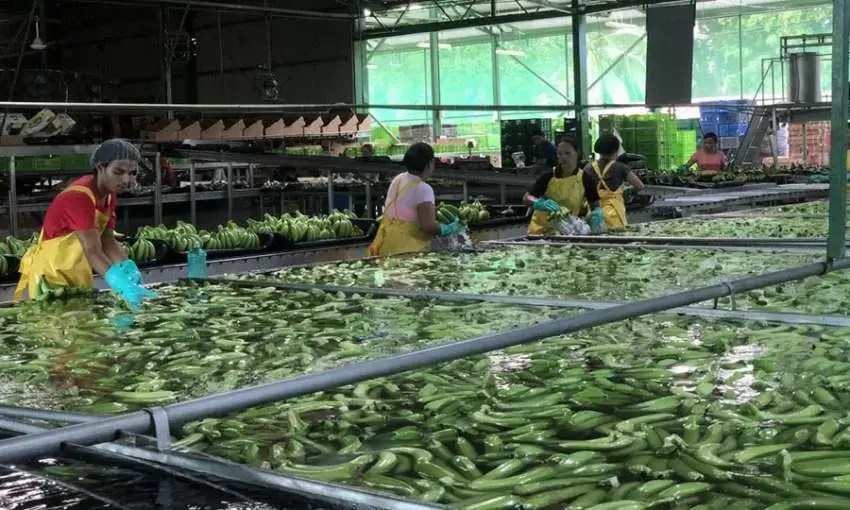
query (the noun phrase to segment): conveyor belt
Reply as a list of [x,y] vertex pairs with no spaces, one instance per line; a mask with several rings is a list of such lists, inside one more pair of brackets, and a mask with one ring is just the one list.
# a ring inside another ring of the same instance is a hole
[[662,199],[653,205],[653,209],[675,208],[681,210],[683,214],[690,214],[715,210],[726,210],[784,201],[820,199],[828,196],[828,184],[789,184],[764,187],[748,188],[731,191],[710,191],[699,193],[690,193]]

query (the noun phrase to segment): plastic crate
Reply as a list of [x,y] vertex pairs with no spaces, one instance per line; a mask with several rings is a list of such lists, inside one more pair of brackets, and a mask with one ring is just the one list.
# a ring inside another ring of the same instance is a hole
[[719,137],[719,147],[721,150],[736,149],[740,146],[740,141],[739,137]]
[[722,124],[718,126],[716,133],[719,137],[729,137],[744,136],[746,132],[748,125],[743,123],[739,123],[735,124]]
[[85,170],[89,169],[89,156],[85,155],[74,155],[70,156],[62,156],[60,159],[60,167],[62,171],[69,170],[67,171],[76,170]]

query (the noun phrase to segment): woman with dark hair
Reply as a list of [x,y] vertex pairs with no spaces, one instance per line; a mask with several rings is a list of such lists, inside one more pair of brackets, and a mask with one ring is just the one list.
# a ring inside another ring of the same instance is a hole
[[725,156],[722,151],[718,150],[718,138],[715,133],[710,132],[703,135],[702,147],[695,153],[691,157],[685,165],[685,170],[688,171],[695,163],[697,166],[697,175],[711,176],[725,170],[726,162]]
[[550,172],[546,172],[538,178],[534,185],[523,197],[524,203],[531,206],[533,212],[528,231],[528,235],[541,235],[551,233],[552,228],[548,220],[548,214],[559,211],[561,207],[571,210],[571,214],[579,216],[586,207],[585,193],[582,178],[583,170],[579,168],[580,154],[578,153],[576,140],[564,137],[557,147],[557,154],[558,164]]
[[421,142],[413,145],[407,150],[403,160],[403,165],[407,171],[395,177],[388,190],[383,215],[378,233],[368,250],[369,256],[385,256],[403,253],[428,251],[432,237],[436,235],[444,236],[456,233],[462,228],[457,218],[450,224],[439,224],[436,219],[435,200],[433,188],[425,182],[433,174],[435,166],[434,151],[430,145]]
[[591,228],[597,231],[605,224],[608,229],[621,229],[627,225],[626,209],[623,194],[623,187],[626,182],[638,191],[644,188],[644,184],[629,166],[617,160],[621,144],[619,139],[615,135],[608,133],[603,133],[594,144],[594,150],[600,158],[587,166],[583,173],[583,180],[586,199],[591,209],[590,224]]
[[54,198],[46,213],[42,230],[36,244],[29,249],[21,261],[21,278],[14,297],[21,300],[26,289],[33,298],[42,281],[53,287],[93,288],[93,270],[102,275],[109,286],[134,308],[145,300],[157,296],[142,286],[141,274],[135,263],[129,259],[114,236],[116,201],[117,194],[134,184],[141,156],[137,148],[128,142],[120,139],[111,139],[99,146],[89,159],[93,173],[75,181]]

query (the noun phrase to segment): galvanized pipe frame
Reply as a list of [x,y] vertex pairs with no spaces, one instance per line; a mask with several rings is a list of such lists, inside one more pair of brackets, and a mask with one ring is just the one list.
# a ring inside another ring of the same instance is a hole
[[[320,372],[157,408],[160,412],[165,414],[171,427],[179,427],[186,423],[213,416],[223,416],[242,410],[380,377],[393,375],[507,347],[529,343],[594,327],[783,283],[824,274],[829,271],[850,267],[850,259],[844,258],[827,262],[815,263],[727,282],[609,308],[591,311],[577,316],[552,320],[529,327],[516,329],[436,346],[408,353],[351,364]],[[155,428],[149,412],[139,411],[104,419],[98,422],[73,425],[36,434],[0,441],[0,463],[23,461],[60,452],[69,443],[89,445],[113,441],[123,432],[146,434]]]
[[690,245],[638,244],[633,243],[629,244],[608,243],[554,242],[543,240],[531,240],[521,237],[514,240],[488,241],[483,244],[487,247],[512,246],[572,246],[584,248],[610,249],[657,250],[670,250],[689,251],[696,250],[750,253],[758,252],[765,253],[822,253],[822,246],[808,245],[772,247],[766,246],[757,246],[753,247],[743,246],[703,245],[696,244]]
[[[346,507],[386,510],[431,510],[442,506],[409,501],[398,497],[375,493],[361,489],[329,484],[312,480],[286,476],[206,455],[187,456],[172,450],[160,452],[113,443],[104,443],[93,446],[67,445],[63,452],[84,461],[123,463],[132,468],[167,474],[184,479],[188,482],[201,484],[247,501],[254,502],[240,493],[184,472],[189,471],[205,476],[277,490],[284,490],[315,500]],[[0,429],[18,434],[31,435],[47,432],[49,429],[0,418]],[[99,420],[105,417],[91,415],[92,419]],[[66,485],[73,490],[79,490],[76,486]],[[91,497],[102,499],[92,492]]]
[[715,214],[697,214],[686,217],[688,219],[716,220],[733,219],[753,220],[766,219],[782,219],[786,220],[790,219],[811,220],[828,220],[828,214],[822,214],[802,213],[798,214],[792,213],[770,213],[748,214],[744,211],[734,211]]
[[[279,290],[298,291],[306,291],[317,290],[330,293],[357,294],[390,297],[403,297],[415,299],[431,299],[454,302],[478,301],[525,306],[597,310],[625,305],[627,302],[617,301],[592,300],[573,298],[482,294],[438,291],[428,291],[392,288],[380,288],[316,284],[299,284],[249,280],[227,279],[205,279],[203,280],[182,280],[188,282],[228,285],[236,287],[263,288],[272,287]],[[815,324],[840,327],[850,326],[850,317],[779,312],[766,312],[746,310],[728,310],[698,307],[684,307],[667,310],[666,313],[704,318],[727,319],[747,321],[753,320],[794,324]]]
[[727,238],[673,237],[637,236],[615,235],[561,236],[553,235],[551,236],[525,236],[528,241],[538,240],[545,241],[555,244],[577,243],[590,244],[601,243],[618,245],[638,244],[653,245],[708,246],[712,245],[726,247],[761,247],[772,248],[795,247],[825,247],[827,238]]

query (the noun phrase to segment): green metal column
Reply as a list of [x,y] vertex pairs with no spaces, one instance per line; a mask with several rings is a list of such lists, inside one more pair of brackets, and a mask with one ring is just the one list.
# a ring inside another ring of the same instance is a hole
[[[499,106],[502,104],[501,97],[500,73],[499,64],[499,57],[496,51],[499,44],[499,39],[493,26],[490,32],[492,75],[494,105]],[[497,110],[494,116],[494,121],[501,122],[501,111]]]
[[367,56],[366,46],[368,42],[361,40],[355,40],[353,43],[353,52],[354,84],[354,104],[368,104],[369,100]]
[[590,132],[590,126],[588,112],[584,107],[588,104],[587,69],[587,49],[585,16],[579,13],[579,0],[573,0],[572,7],[573,11],[572,20],[573,75],[575,112],[578,128],[578,141],[580,145],[580,151],[586,156],[592,151]]
[[[429,44],[431,71],[432,105],[438,106],[442,104],[441,96],[440,67],[439,36],[437,31],[429,33]],[[432,127],[435,143],[442,132],[442,124],[441,111],[436,107],[432,112]]]
[[845,253],[846,227],[847,182],[846,178],[848,137],[848,117],[850,86],[848,86],[848,61],[850,57],[848,46],[850,35],[850,11],[847,6],[847,0],[833,0],[832,92],[831,143],[830,161],[831,165],[829,199],[829,228],[827,248],[827,258],[831,260],[843,257]]

